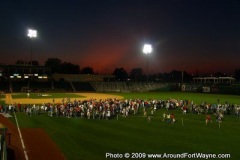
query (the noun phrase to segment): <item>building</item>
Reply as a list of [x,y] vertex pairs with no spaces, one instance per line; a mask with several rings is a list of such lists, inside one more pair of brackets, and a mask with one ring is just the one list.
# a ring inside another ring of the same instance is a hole
[[196,83],[215,83],[213,84],[218,83],[234,83],[235,79],[236,78],[230,77],[195,77],[197,78],[193,78],[193,82]]

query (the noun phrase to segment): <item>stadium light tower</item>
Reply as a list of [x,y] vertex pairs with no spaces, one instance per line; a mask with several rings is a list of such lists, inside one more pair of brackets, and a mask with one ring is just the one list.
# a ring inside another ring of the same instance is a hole
[[[26,36],[30,37],[30,39],[33,39],[37,37],[37,30],[29,29],[28,30],[28,35]],[[32,67],[32,40],[31,41],[31,52],[30,61]]]
[[147,55],[147,83],[148,81],[148,55],[152,53],[152,45],[150,44],[144,44],[143,49],[143,53]]

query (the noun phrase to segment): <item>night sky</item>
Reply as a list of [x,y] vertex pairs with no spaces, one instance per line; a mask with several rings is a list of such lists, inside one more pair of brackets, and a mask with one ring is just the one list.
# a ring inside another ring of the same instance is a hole
[[[190,73],[211,73],[220,71],[222,72],[231,73],[240,68],[240,1],[236,0],[153,0],[75,0],[77,1],[67,0],[63,1],[47,0],[28,1],[22,0],[15,1],[11,0],[1,0],[0,5],[0,64],[13,64],[20,59],[29,61],[31,53],[31,43],[33,50],[32,59],[39,61],[42,66],[48,58],[58,58],[64,61],[79,65],[82,68],[88,66],[94,68],[94,71],[100,73],[112,73],[115,68],[124,67],[128,72],[135,68],[142,68],[146,73],[147,57],[142,52],[143,43],[151,43],[153,46],[153,53],[148,55],[149,69],[149,73],[169,72],[173,70],[184,70]],[[27,30],[30,28],[38,30],[38,38],[33,40],[27,37]]]

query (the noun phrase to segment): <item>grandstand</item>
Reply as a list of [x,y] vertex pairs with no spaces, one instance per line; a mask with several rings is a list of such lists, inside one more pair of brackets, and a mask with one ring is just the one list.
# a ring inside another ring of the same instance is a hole
[[152,91],[164,88],[168,86],[168,84],[158,83],[148,83],[138,82],[140,83],[132,82],[91,82],[91,84],[97,92],[143,92]]
[[29,89],[29,85],[30,81],[26,80],[18,80],[12,81],[11,79],[10,83],[10,87],[9,85],[10,89],[10,92],[22,92],[25,90],[23,90],[25,87],[26,91]]
[[52,85],[51,81],[30,81],[29,86],[29,90],[30,88],[32,92],[48,92],[52,90]]
[[102,75],[80,74],[57,74],[59,73],[52,74],[51,69],[44,66],[17,65],[0,65],[0,90],[4,92],[96,92],[94,91],[101,92],[141,92],[157,90],[166,87],[166,84],[157,83],[129,82],[117,82],[114,75]]
[[11,82],[7,81],[3,80],[4,81],[0,81],[0,92],[9,92],[10,88],[9,90],[9,83]]
[[69,81],[53,81],[53,91],[64,92],[73,92],[74,90],[74,89]]
[[95,90],[92,85],[88,82],[72,82],[73,88],[74,86],[74,91],[85,91],[90,92],[91,91],[95,91]]
[[235,79],[231,77],[199,77],[193,78],[193,83],[187,84],[173,84],[154,82],[134,82],[128,81],[122,82],[116,81],[115,76],[113,75],[102,75],[80,74],[57,74],[59,73],[52,74],[51,69],[44,66],[15,65],[9,66],[11,65],[0,65],[0,91],[3,92],[96,92],[139,92],[160,91],[164,90],[166,91],[173,90],[182,89],[182,91],[199,92],[223,93],[232,94],[240,94],[240,89],[239,84],[234,83]]
[[35,80],[27,79],[23,80],[15,79],[16,80],[12,79],[8,82],[2,81],[0,83],[0,90],[4,92],[96,92],[142,92],[158,90],[163,88],[167,88],[168,84],[160,83],[146,83],[140,82],[142,83],[130,82],[79,82],[67,80],[62,80],[58,81],[52,80]]

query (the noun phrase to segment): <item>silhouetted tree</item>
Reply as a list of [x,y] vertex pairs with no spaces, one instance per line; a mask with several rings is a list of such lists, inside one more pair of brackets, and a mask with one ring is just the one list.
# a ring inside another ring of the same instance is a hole
[[14,63],[17,65],[28,65],[39,66],[39,62],[35,60],[31,61],[26,62],[28,61],[18,60]]
[[130,75],[130,79],[134,81],[144,81],[145,78],[144,77],[142,68],[135,68],[131,70]]
[[151,81],[160,82],[164,82],[165,81],[164,78],[164,74],[161,73],[155,74],[150,77],[152,78]]
[[128,74],[125,70],[124,68],[116,68],[113,73],[114,76],[115,74],[116,79],[119,81],[123,81],[127,80],[128,76]]
[[54,73],[61,73],[60,70],[61,72],[61,67],[62,61],[60,59],[56,58],[50,58],[45,61],[45,65],[46,67],[50,67],[51,68],[51,72]]
[[185,71],[180,71],[174,70],[169,73],[164,73],[164,77],[163,75],[165,81],[168,82],[174,82],[178,83],[185,82],[191,82],[192,80],[192,76]]
[[94,74],[94,72],[93,68],[92,68],[88,66],[89,67],[84,67],[81,71],[82,74]]
[[238,70],[235,70],[235,78],[238,83],[240,80],[240,69],[236,69]]
[[34,66],[39,66],[39,62],[35,60],[31,62],[29,62],[29,63]]
[[79,74],[80,73],[80,69],[79,65],[77,65],[67,62],[65,62],[61,64],[61,72],[59,73],[72,74]]
[[218,72],[213,75],[216,77],[222,77],[226,76],[226,74],[221,72]]
[[19,60],[18,60],[14,63],[17,65],[24,65],[29,63],[27,61]]

